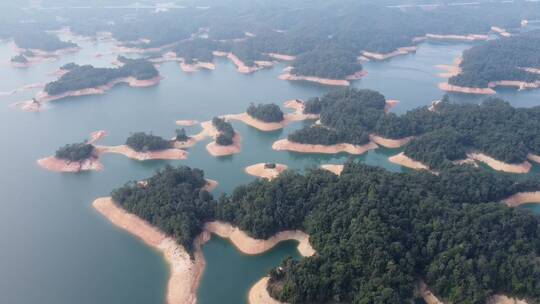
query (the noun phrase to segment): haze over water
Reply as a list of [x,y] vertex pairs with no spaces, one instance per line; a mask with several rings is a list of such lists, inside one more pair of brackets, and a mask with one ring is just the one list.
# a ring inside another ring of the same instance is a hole
[[[264,133],[239,123],[233,125],[242,136],[242,153],[230,157],[214,158],[208,154],[203,142],[190,149],[186,161],[157,161],[139,162],[115,155],[103,156],[104,171],[76,174],[61,174],[45,171],[37,166],[36,160],[52,154],[60,146],[85,139],[90,132],[102,129],[111,132],[101,143],[114,145],[123,143],[130,132],[149,131],[164,137],[173,137],[176,119],[209,120],[215,115],[243,112],[250,102],[274,102],[281,105],[285,100],[296,98],[304,99],[323,94],[333,88],[309,84],[285,82],[277,79],[284,64],[249,75],[239,74],[229,60],[217,59],[217,70],[184,74],[176,63],[163,63],[158,70],[165,78],[158,87],[144,88],[116,87],[104,95],[73,98],[51,103],[40,113],[28,113],[9,107],[12,102],[31,98],[37,90],[0,97],[0,136],[3,140],[0,179],[0,245],[0,303],[163,303],[168,273],[167,267],[159,254],[128,234],[115,228],[91,208],[91,203],[95,198],[108,195],[112,189],[130,180],[144,179],[166,164],[182,164],[203,169],[208,177],[220,182],[215,194],[230,192],[234,187],[254,179],[243,172],[244,167],[258,162],[274,162],[287,164],[291,169],[301,169],[327,163],[344,163],[349,155],[310,155],[272,151],[271,144],[303,125],[297,122],[283,131]],[[389,99],[397,99],[402,102],[392,110],[401,113],[418,106],[428,105],[443,95],[436,84],[445,80],[436,76],[440,71],[434,65],[451,63],[471,44],[423,43],[417,53],[382,62],[369,62],[364,65],[369,74],[353,86],[378,90]],[[261,256],[244,257],[227,242],[214,237],[204,248],[207,266],[199,292],[200,304],[244,303],[250,286],[288,255],[298,257],[294,243],[288,242]],[[51,73],[67,62],[108,66],[115,56],[94,57],[96,53],[107,54],[113,44],[76,41],[83,47],[80,52],[63,56],[57,62],[45,62],[22,71],[5,65],[0,66],[0,91],[10,91],[28,84],[47,82],[56,78]],[[404,169],[387,161],[389,155],[397,154],[399,150],[379,149],[355,158],[396,172]],[[520,92],[505,90],[500,93],[515,106],[524,107],[539,105],[540,90]],[[7,62],[14,53],[9,44],[0,44],[0,61]],[[459,96],[465,102],[478,102],[479,98]],[[189,133],[197,133],[200,127],[188,128]],[[534,165],[534,172],[540,172],[538,165]]]

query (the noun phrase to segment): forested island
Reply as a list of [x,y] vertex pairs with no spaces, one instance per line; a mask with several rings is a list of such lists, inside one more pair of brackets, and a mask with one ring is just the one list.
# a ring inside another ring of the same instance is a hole
[[256,105],[251,103],[247,110],[247,114],[256,119],[265,122],[269,123],[276,122],[280,122],[284,120],[284,115],[279,106],[273,103],[265,104],[260,104]]
[[58,95],[69,92],[92,88],[97,88],[104,86],[111,85],[114,81],[118,81],[130,77],[140,81],[149,81],[154,79],[160,75],[157,69],[148,61],[140,59],[129,59],[121,56],[117,59],[124,64],[118,68],[97,68],[90,65],[76,65],[70,64],[66,73],[57,80],[46,84],[44,91],[50,96]]
[[88,159],[94,157],[95,148],[93,145],[86,142],[80,143],[68,144],[58,149],[55,153],[55,157],[59,159],[65,160],[71,162],[80,162]]
[[231,124],[224,119],[218,117],[214,117],[212,120],[212,125],[217,129],[219,133],[215,140],[216,143],[221,146],[228,146],[233,144],[234,142],[235,133],[234,129]]
[[440,168],[459,160],[464,160],[471,153],[479,152],[503,163],[527,166],[530,169],[527,159],[535,160],[531,155],[540,155],[540,108],[514,108],[507,102],[498,98],[488,98],[480,104],[453,104],[447,95],[432,108],[426,107],[416,108],[401,116],[384,112],[385,98],[380,93],[369,90],[344,89],[329,93],[320,98],[312,98],[305,103],[304,113],[320,113],[320,124],[306,127],[290,134],[288,140],[295,143],[315,145],[333,145],[345,143],[357,145],[363,145],[370,142],[370,135],[375,135],[392,140],[415,137],[412,141],[405,141],[405,154],[434,168]]
[[540,250],[540,218],[525,210],[510,208],[499,202],[515,193],[540,190],[540,184],[534,180],[515,180],[509,177],[465,166],[443,168],[438,176],[423,172],[395,173],[349,161],[339,177],[325,170],[308,170],[305,175],[292,171],[284,172],[272,181],[260,180],[236,188],[233,193],[216,199],[204,189],[204,173],[196,169],[168,166],[149,179],[143,187],[133,181],[113,191],[112,196],[115,203],[150,223],[172,237],[194,257],[194,241],[208,222],[217,220],[230,223],[256,239],[266,239],[284,230],[301,230],[310,235],[309,240],[317,253],[298,261],[287,259],[269,274],[268,292],[276,299],[290,303],[408,303],[417,297],[414,292],[416,283],[423,280],[439,299],[447,303],[486,303],[490,297],[500,294],[527,299],[531,304],[540,300],[540,268],[537,261]]
[[168,149],[172,147],[172,142],[161,137],[152,134],[148,134],[143,132],[137,132],[130,135],[126,140],[126,145],[132,149],[137,152],[147,152],[164,150]]
[[488,41],[464,51],[459,74],[450,78],[447,82],[451,85],[467,88],[491,88],[501,85],[514,86],[522,89],[540,87],[540,54],[538,51],[540,48],[540,31],[533,31],[516,36]]

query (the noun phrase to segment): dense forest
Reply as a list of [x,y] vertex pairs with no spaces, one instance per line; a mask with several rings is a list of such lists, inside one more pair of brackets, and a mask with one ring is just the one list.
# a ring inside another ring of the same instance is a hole
[[212,122],[213,126],[219,131],[219,135],[216,137],[215,142],[219,145],[224,146],[228,146],[233,144],[234,142],[235,131],[230,122],[227,122],[225,119],[217,117],[213,117]]
[[180,142],[184,142],[190,139],[191,137],[187,135],[185,128],[180,128],[182,129],[176,129],[175,132],[175,140]]
[[528,82],[534,82],[540,80],[540,74],[526,71],[525,68],[540,68],[540,30],[537,30],[508,38],[492,40],[483,43],[464,51],[463,56],[463,60],[460,66],[462,70],[460,74],[449,79],[450,84],[466,87],[478,87],[483,88],[488,87],[489,82],[504,80],[512,80]]
[[171,142],[159,136],[151,134],[147,134],[143,132],[137,132],[130,135],[126,140],[125,144],[134,150],[138,152],[142,152],[155,151],[163,150],[171,148]]
[[330,145],[342,143],[349,143],[359,145],[363,145],[369,141],[369,132],[374,129],[378,119],[384,115],[384,109],[386,104],[385,97],[378,92],[370,90],[360,90],[352,88],[333,91],[320,98],[312,98],[306,102],[305,112],[311,114],[320,114],[320,120],[322,124],[304,128],[289,134],[288,139],[295,142],[310,144],[317,144]]
[[80,162],[86,160],[94,156],[95,147],[91,144],[84,142],[80,143],[68,144],[58,149],[55,153],[55,158],[66,160],[72,162]]
[[282,111],[279,106],[273,103],[267,104],[260,104],[256,105],[251,103],[247,110],[247,114],[256,119],[265,122],[280,122],[284,120],[284,115]]
[[291,73],[296,75],[309,76],[331,79],[344,79],[362,70],[362,66],[357,60],[358,54],[352,51],[342,50],[336,47],[321,46],[315,49],[299,55],[293,63],[293,69]]
[[[250,67],[255,61],[267,59],[266,53],[276,53],[298,56],[298,61],[293,63],[296,74],[332,78],[342,78],[359,70],[356,58],[363,51],[387,53],[419,42],[413,38],[422,37],[429,33],[444,35],[487,34],[493,25],[511,30],[519,27],[522,19],[540,19],[540,3],[521,1],[510,3],[496,3],[484,1],[471,5],[445,5],[447,1],[426,9],[422,7],[389,5],[389,1],[320,0],[312,1],[256,1],[233,0],[224,2],[211,1],[208,8],[202,9],[196,4],[187,5],[183,8],[164,11],[117,9],[113,11],[89,8],[85,10],[67,9],[63,11],[9,9],[9,15],[0,21],[0,38],[16,38],[25,47],[52,49],[64,47],[66,43],[47,36],[46,30],[57,30],[67,25],[76,34],[93,36],[101,32],[111,32],[114,38],[125,46],[147,49],[159,48],[160,52],[174,51],[190,63],[195,60],[210,61],[212,50],[232,51]],[[247,31],[255,35],[246,35]]]
[[133,77],[139,80],[147,80],[159,76],[159,72],[150,62],[139,59],[128,59],[121,56],[117,59],[125,64],[118,68],[97,68],[90,65],[68,65],[68,72],[63,75],[57,80],[46,84],[44,91],[51,95],[58,95],[66,92],[96,87],[108,84],[117,79],[127,77]]
[[135,182],[131,182],[113,191],[112,196],[114,201],[130,212],[134,213],[153,224],[169,235],[173,236],[188,252],[192,253],[193,240],[202,230],[204,223],[214,217],[215,202],[210,194],[202,188],[206,185],[203,171],[186,167],[171,168],[168,164],[164,169],[160,170],[152,177],[148,179],[146,187],[141,187]]
[[17,47],[23,49],[36,49],[45,51],[52,52],[63,49],[77,47],[77,44],[60,40],[57,36],[52,34],[40,32],[39,30],[29,30],[27,31],[18,32],[13,36],[13,40]]
[[496,293],[529,298],[532,304],[540,300],[540,218],[525,210],[509,208],[498,201],[516,192],[538,190],[540,185],[537,180],[516,181],[510,177],[465,166],[445,167],[438,176],[423,172],[395,173],[349,161],[339,177],[325,170],[310,170],[304,175],[289,170],[272,181],[260,180],[236,188],[231,195],[222,195],[217,202],[202,188],[204,184],[203,173],[197,169],[167,167],[148,180],[146,188],[132,182],[112,192],[113,199],[129,211],[135,213],[174,237],[192,253],[192,240],[201,230],[205,221],[218,220],[229,222],[256,238],[267,238],[283,230],[301,229],[310,235],[310,242],[318,254],[298,261],[286,259],[280,267],[272,271],[269,290],[273,297],[289,303],[411,303],[416,280],[423,279],[437,297],[448,303],[486,303],[486,299]]
[[526,108],[514,108],[507,102],[501,99],[491,97],[478,104],[458,104],[451,101],[448,96],[444,96],[432,112],[428,107],[421,107],[411,110],[401,116],[384,112],[385,98],[380,93],[369,90],[360,90],[348,88],[331,92],[320,98],[313,98],[307,101],[304,111],[308,113],[320,113],[322,125],[309,126],[291,133],[287,139],[298,143],[331,145],[339,143],[364,144],[369,141],[369,134],[373,133],[391,139],[397,139],[412,136],[417,137],[405,147],[405,153],[409,156],[437,168],[465,155],[467,151],[477,150],[503,162],[512,163],[520,163],[526,160],[528,153],[540,154],[540,107]]

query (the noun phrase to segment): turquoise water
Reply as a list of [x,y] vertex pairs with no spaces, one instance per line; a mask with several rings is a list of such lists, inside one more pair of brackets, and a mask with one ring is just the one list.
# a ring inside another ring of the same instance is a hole
[[[8,106],[13,102],[30,98],[37,90],[0,97],[0,136],[3,140],[0,162],[0,242],[0,303],[163,303],[168,271],[159,253],[146,246],[128,234],[115,228],[92,209],[91,202],[97,197],[108,195],[111,190],[129,180],[143,179],[168,163],[175,165],[183,164],[204,169],[208,177],[220,182],[217,193],[231,191],[235,186],[255,180],[243,172],[244,167],[259,162],[275,162],[287,164],[291,169],[301,169],[327,163],[344,163],[349,155],[311,155],[273,151],[270,144],[303,125],[301,121],[282,131],[264,133],[239,123],[233,124],[243,137],[241,154],[216,159],[207,154],[204,142],[189,150],[189,158],[184,161],[160,161],[138,162],[116,155],[105,155],[102,160],[105,167],[104,171],[78,174],[57,174],[40,169],[35,161],[54,152],[59,146],[85,139],[90,132],[101,129],[108,130],[111,135],[103,140],[103,144],[121,144],[132,131],[151,131],[160,136],[173,136],[176,119],[192,119],[205,120],[219,114],[243,112],[250,102],[281,102],[293,98],[306,98],[322,94],[333,89],[305,83],[291,83],[277,80],[283,65],[249,75],[238,74],[231,62],[217,59],[217,70],[183,74],[176,63],[165,63],[158,68],[165,78],[159,86],[141,89],[119,86],[104,95],[74,98],[52,103],[42,113],[26,113]],[[354,86],[379,90],[389,98],[402,100],[393,111],[401,113],[420,105],[428,105],[443,94],[437,88],[437,64],[450,64],[469,44],[422,44],[417,53],[382,62],[365,63],[369,75]],[[242,303],[250,286],[285,256],[297,256],[295,243],[285,243],[264,255],[247,257],[237,252],[229,243],[214,237],[203,249],[208,263],[199,292],[200,304]],[[96,53],[107,53],[111,44],[82,42],[83,51],[62,57],[58,62],[45,62],[24,70],[14,69],[6,65],[0,65],[0,91],[9,91],[30,83],[52,81],[55,77],[51,73],[64,63],[73,62],[108,66],[113,56],[94,57]],[[380,149],[355,158],[394,171],[402,171],[401,167],[388,162],[387,157],[400,151]],[[518,92],[506,90],[501,92],[517,106],[538,105],[540,91]],[[8,44],[0,44],[0,61],[7,61],[14,54]],[[191,127],[189,131],[198,132],[199,127]],[[474,97],[465,101],[477,101]]]

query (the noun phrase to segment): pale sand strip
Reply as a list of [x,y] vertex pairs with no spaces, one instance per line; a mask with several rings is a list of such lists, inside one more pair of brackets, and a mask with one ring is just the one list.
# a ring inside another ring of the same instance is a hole
[[203,188],[205,190],[209,192],[211,192],[216,189],[219,184],[217,181],[210,179],[207,178],[205,179],[207,183],[206,184]]
[[340,176],[344,168],[344,165],[328,164],[324,164],[320,166],[323,169],[331,172],[335,174],[336,175]]
[[406,167],[417,170],[426,170],[430,171],[430,168],[424,164],[411,158],[407,156],[402,152],[398,154],[390,157],[389,156],[388,160],[393,163]]
[[510,37],[512,36],[506,29],[495,26],[492,26],[491,29],[494,32],[504,37]]
[[386,138],[373,134],[370,135],[370,140],[379,145],[388,148],[399,148],[409,143],[414,137],[411,136],[400,139],[390,139]]
[[288,168],[286,165],[280,164],[275,164],[276,168],[267,168],[265,167],[266,163],[259,163],[247,167],[245,168],[245,172],[250,175],[257,177],[266,179],[271,180],[278,177],[278,176]]
[[452,92],[470,94],[491,95],[496,94],[496,92],[491,88],[476,88],[464,87],[448,84],[450,83],[441,83],[437,86],[442,90],[448,92]]
[[420,41],[423,39],[445,40],[471,41],[484,41],[489,39],[488,35],[479,34],[459,35],[447,35],[431,34],[427,33],[424,37],[419,37],[412,40],[415,41]]
[[490,167],[495,170],[502,171],[510,173],[528,173],[532,166],[528,161],[524,161],[523,163],[519,164],[511,164],[502,162],[482,153],[467,153],[468,158],[476,160],[484,163]]
[[524,204],[535,203],[540,203],[540,191],[535,191],[537,192],[523,192],[517,193],[503,200],[504,203],[509,207],[517,207]]
[[417,51],[417,47],[415,46],[410,46],[408,47],[401,47],[392,52],[386,53],[380,53],[364,51],[362,52],[362,56],[366,57],[370,59],[381,60],[385,60],[396,56],[409,54]]
[[540,164],[540,156],[530,153],[529,153],[527,157],[529,160]]
[[303,153],[311,153],[334,154],[344,152],[355,155],[359,155],[364,153],[370,150],[378,148],[378,147],[375,143],[371,142],[361,146],[344,143],[333,145],[317,145],[296,143],[286,139],[282,139],[273,143],[272,148],[278,151],[291,151]]
[[292,74],[291,72],[287,72],[278,76],[278,78],[282,80],[295,81],[304,81],[313,82],[325,85],[336,86],[350,86],[350,80],[357,80],[368,74],[364,71],[360,71],[343,79],[333,79],[323,78],[311,76],[305,76]]
[[287,55],[276,53],[268,53],[265,55],[267,55],[272,58],[277,60],[286,61],[293,61],[297,58],[296,57],[291,55]]
[[429,289],[425,282],[423,281],[418,281],[416,287],[418,292],[422,297],[427,304],[445,304],[437,298]]
[[197,125],[195,124],[199,124],[199,121],[195,120],[178,120],[174,123],[179,126],[188,126],[186,127]]
[[188,153],[184,150],[173,148],[175,149],[167,149],[158,151],[142,152],[138,152],[126,145],[120,145],[116,146],[95,146],[99,154],[110,153],[121,154],[129,158],[141,161],[150,160],[182,160],[187,158]]
[[494,295],[488,302],[488,304],[526,304],[528,303],[524,300],[519,299],[515,298],[510,298],[504,295]]
[[459,75],[462,71],[461,67],[460,66],[463,61],[463,57],[459,55],[454,61],[452,65],[437,65],[436,68],[441,69],[446,71],[446,73],[442,73],[438,74],[439,77],[446,78],[450,78]]
[[182,246],[178,245],[174,239],[167,236],[159,230],[135,215],[127,212],[123,209],[115,204],[110,197],[96,199],[92,204],[94,208],[116,226],[127,231],[141,240],[146,244],[160,251],[169,265],[170,269],[170,276],[167,287],[167,294],[166,296],[168,304],[195,304],[197,301],[196,294],[202,273],[203,273],[205,265],[204,259],[200,247],[203,244],[209,239],[209,235],[204,233],[195,240],[195,259],[192,261],[189,255]]
[[252,286],[249,292],[248,297],[248,304],[285,304],[287,303],[280,302],[271,297],[268,292],[267,288],[269,277],[264,277]]
[[241,252],[248,255],[256,255],[261,254],[271,249],[279,243],[284,241],[293,240],[300,242],[297,247],[300,254],[305,257],[313,256],[316,252],[311,246],[309,242],[309,235],[299,230],[291,231],[286,231],[280,232],[266,240],[254,239],[238,228],[227,223],[216,221],[205,223],[204,230],[210,232],[219,236],[219,237],[229,239],[232,244]]
[[59,159],[53,156],[40,159],[37,162],[39,166],[47,170],[55,172],[75,173],[85,171],[91,171],[89,170],[99,171],[103,169],[103,165],[102,165],[97,157],[93,157],[79,162],[75,162]]
[[398,100],[389,99],[391,100],[386,100],[385,108],[384,109],[385,113],[387,113],[394,107],[396,106],[401,102]]

